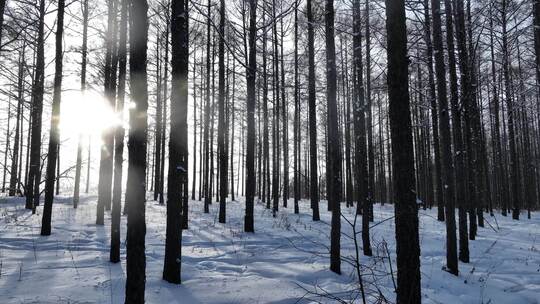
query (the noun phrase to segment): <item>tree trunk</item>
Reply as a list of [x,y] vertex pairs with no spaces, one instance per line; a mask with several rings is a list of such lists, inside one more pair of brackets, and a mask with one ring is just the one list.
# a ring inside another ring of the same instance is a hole
[[134,105],[130,110],[130,122],[128,150],[129,154],[126,194],[127,213],[126,266],[126,288],[125,303],[144,303],[145,285],[145,270],[146,266],[145,251],[145,236],[146,232],[145,215],[145,183],[147,140],[148,136],[147,132],[148,124],[147,120],[148,100],[146,62],[147,58],[148,22],[147,14],[148,6],[146,0],[131,0],[129,15],[129,34],[130,40],[129,45],[130,58],[129,56],[131,94]]
[[405,9],[405,2],[401,0],[386,0],[386,27],[388,35],[387,43],[389,108],[392,146],[393,172],[393,178],[395,194],[395,213],[397,264],[397,303],[421,303],[420,264],[420,252],[418,230],[418,213],[415,194],[414,156],[409,103],[407,41]]
[[477,143],[477,138],[475,134],[473,123],[473,103],[477,102],[473,99],[474,87],[472,87],[473,79],[471,73],[473,66],[471,65],[467,47],[465,21],[463,0],[454,0],[456,17],[455,28],[456,26],[456,34],[459,58],[459,63],[461,78],[461,105],[464,109],[464,126],[465,130],[464,134],[466,147],[464,152],[466,157],[464,168],[466,174],[468,190],[468,200],[465,204],[469,213],[469,236],[471,240],[474,240],[476,233],[476,216],[475,207],[478,196],[478,187],[476,179],[477,175],[476,147]]
[[273,111],[274,109],[273,134],[273,139],[272,143],[273,147],[273,168],[272,172],[273,176],[272,186],[273,206],[273,216],[276,217],[279,209],[280,176],[280,139],[279,135],[280,131],[280,98],[279,55],[278,47],[279,47],[277,28],[276,0],[272,0],[273,28],[273,69],[273,98],[274,104]]
[[244,225],[244,232],[254,232],[254,222],[253,218],[254,208],[254,201],[256,180],[255,169],[255,145],[256,141],[255,126],[255,85],[257,64],[256,63],[256,34],[257,30],[256,25],[256,16],[257,0],[250,0],[249,5],[250,18],[249,19],[249,65],[246,70],[247,86],[247,135],[246,158],[246,207]]
[[508,48],[507,17],[507,1],[503,0],[501,12],[502,34],[503,67],[504,81],[506,100],[508,125],[508,134],[510,154],[510,179],[511,185],[510,189],[512,204],[512,218],[518,221],[520,210],[519,196],[520,190],[518,160],[516,145],[515,126],[515,113],[510,86],[510,56]]
[[182,0],[173,0],[171,4],[171,26],[172,48],[172,84],[170,120],[169,161],[167,210],[167,230],[163,279],[171,283],[180,284],[181,280],[181,259],[182,223],[183,217],[182,212],[183,200],[187,198],[184,194],[185,179],[188,177],[187,164],[188,151],[187,146],[187,115],[188,93],[188,60],[189,52],[187,3]]
[[362,230],[363,250],[365,255],[371,256],[372,252],[370,244],[369,227],[369,184],[368,161],[366,142],[366,131],[365,108],[366,107],[363,82],[363,70],[362,55],[361,32],[360,0],[353,1],[353,25],[354,29],[353,44],[355,90],[356,96],[353,109],[354,115],[355,158],[356,166],[355,174],[357,186],[357,215],[362,214]]
[[444,63],[444,52],[442,38],[441,12],[439,0],[432,0],[433,28],[433,36],[435,60],[435,69],[437,81],[438,104],[439,102],[438,114],[440,118],[440,123],[439,128],[441,136],[440,146],[435,149],[440,149],[441,165],[441,181],[444,185],[443,202],[438,203],[445,205],[446,237],[446,249],[447,269],[451,274],[458,275],[457,246],[455,216],[455,200],[454,191],[455,187],[454,172],[451,145],[450,122],[448,104],[446,82],[446,75]]
[[[283,26],[283,16],[280,20],[280,27],[281,33],[280,37],[281,67],[281,89],[282,111],[282,122],[283,134],[282,138],[283,144],[283,207],[287,209],[287,205],[289,197],[289,166],[290,168],[289,159],[288,132],[288,107],[286,98],[285,87],[285,83],[284,52],[284,38],[285,34]],[[280,9],[283,13],[283,0],[280,3]]]
[[210,144],[209,134],[210,114],[210,105],[211,101],[210,92],[210,73],[211,65],[210,67],[211,49],[210,51],[211,41],[210,31],[211,25],[211,2],[212,1],[208,0],[207,5],[207,33],[206,37],[207,41],[206,50],[206,96],[205,117],[204,128],[205,148],[204,146],[205,151],[204,155],[205,159],[204,182],[204,213],[209,213],[209,204],[211,204],[211,185],[210,180],[211,176],[210,173],[211,167],[209,155],[212,148]]
[[55,67],[54,88],[51,121],[51,125],[49,137],[48,158],[47,163],[45,187],[45,197],[41,231],[41,235],[51,235],[51,224],[52,208],[54,197],[54,188],[56,177],[56,173],[58,150],[60,142],[60,132],[59,128],[60,120],[60,110],[62,83],[62,68],[63,54],[62,45],[64,21],[64,16],[65,0],[58,0],[57,27],[55,37]]
[[341,191],[341,149],[339,143],[339,134],[337,116],[336,94],[337,86],[336,63],[334,29],[334,4],[333,0],[327,0],[325,7],[325,23],[326,45],[327,95],[328,125],[329,161],[330,175],[329,185],[331,185],[328,197],[328,204],[332,206],[330,260],[330,270],[341,275],[340,237],[341,235],[341,205],[340,201]]
[[294,106],[295,104],[294,112],[294,149],[294,170],[293,180],[294,189],[293,187],[294,195],[294,213],[299,214],[300,186],[299,174],[300,172],[300,156],[299,158],[300,150],[300,140],[299,136],[300,130],[300,126],[299,91],[299,81],[298,58],[298,0],[295,0],[294,19]]
[[[368,175],[367,206],[368,218],[371,223],[374,217],[373,214],[373,206],[375,182],[375,170],[374,155],[373,136],[372,113],[371,81],[371,62],[370,23],[370,1],[366,1],[365,11],[366,15],[365,17],[366,26],[365,30],[366,48],[366,102],[365,104],[367,136],[368,169]],[[363,231],[369,229],[369,225],[363,228]]]
[[313,221],[320,221],[319,206],[317,163],[317,138],[316,105],[315,69],[314,36],[312,5],[312,0],[307,0],[307,4],[308,40],[308,93],[309,115],[310,160],[310,191],[311,205],[313,213]]
[[[437,218],[440,222],[445,220],[444,209],[444,196],[442,182],[443,184],[441,162],[441,149],[440,147],[438,113],[435,86],[435,81],[433,67],[433,50],[431,32],[431,26],[429,0],[424,0],[425,33],[426,47],[426,53],[428,69],[429,96],[431,109],[433,139],[433,143],[435,171],[434,188],[435,188],[437,205]],[[438,33],[433,35],[433,36],[437,35],[437,39],[439,39],[440,45],[437,46],[437,52],[440,52],[444,56],[442,45],[440,7],[440,3],[434,4],[437,8],[433,10],[433,26],[435,32],[435,18],[437,18],[438,26]],[[442,72],[444,73],[444,57],[442,59],[441,63]],[[445,88],[444,88],[446,103],[447,105],[446,89],[446,85],[444,81]],[[445,74],[437,74],[437,79],[443,76],[446,77]],[[450,141],[446,144],[448,144],[451,152]],[[448,115],[446,112],[444,115]]]
[[6,0],[0,0],[0,51],[1,49],[2,33],[4,17],[4,12],[5,8]]
[[450,99],[452,110],[452,124],[454,151],[455,170],[456,182],[456,201],[458,204],[459,230],[459,259],[466,264],[469,260],[467,217],[465,206],[466,196],[466,191],[465,165],[464,155],[465,153],[462,140],[462,132],[461,111],[459,103],[459,99],[457,82],[456,63],[454,45],[453,14],[451,0],[445,0],[445,8],[446,20],[448,57],[450,89]]
[[160,48],[159,50],[161,40],[158,32],[158,36],[156,40],[156,84],[156,110],[155,141],[155,146],[153,158],[155,159],[155,169],[153,173],[153,185],[154,191],[153,198],[156,202],[159,198],[161,182],[161,158],[164,151],[161,150],[162,145],[161,145],[163,129],[163,101],[161,97],[161,87],[162,83],[161,72],[161,65]]
[[219,223],[226,223],[226,202],[228,190],[228,154],[226,150],[225,138],[226,126],[227,128],[225,113],[225,60],[224,56],[225,40],[225,0],[221,0],[220,11],[219,38],[219,67],[218,84],[219,88],[218,103],[219,110],[218,117],[218,134],[219,180],[219,199],[220,203],[219,212]]
[[32,210],[35,215],[35,207],[39,205],[39,188],[41,176],[41,144],[42,122],[44,83],[44,72],[45,68],[44,49],[44,27],[45,5],[45,0],[40,0],[39,13],[39,18],[36,43],[36,57],[33,86],[32,89],[31,126],[31,134],[30,157],[28,178],[26,188],[26,208]]
[[[124,146],[124,140],[125,132],[122,123],[114,129],[115,143],[113,191],[111,218],[111,238],[110,261],[116,263],[120,261],[120,222],[122,187],[123,156]],[[126,50],[127,36],[128,0],[121,0],[120,32],[120,36],[118,53],[119,61],[119,68],[118,91],[117,97],[116,112],[120,120],[123,121],[124,104],[125,96],[126,70],[127,48]]]

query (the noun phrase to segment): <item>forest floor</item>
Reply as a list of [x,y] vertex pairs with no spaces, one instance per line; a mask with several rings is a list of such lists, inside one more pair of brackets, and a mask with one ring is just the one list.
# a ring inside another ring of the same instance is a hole
[[[334,303],[340,299],[361,304],[355,270],[350,263],[355,257],[352,226],[342,219],[342,276],[328,271],[330,216],[325,202],[321,202],[321,222],[312,222],[309,201],[301,201],[299,215],[294,215],[291,200],[288,209],[281,207],[276,218],[261,204],[255,205],[255,234],[243,232],[244,202],[227,202],[227,224],[217,223],[218,204],[213,202],[209,214],[204,214],[202,202],[190,201],[189,230],[183,232],[182,285],[167,284],[161,278],[163,264],[166,224],[166,208],[153,201],[147,201],[146,268],[146,303]],[[110,214],[106,214],[106,226],[95,226],[96,196],[83,196],[78,209],[72,209],[71,198],[59,196],[54,203],[52,236],[40,237],[41,206],[33,217],[24,207],[24,200],[20,198],[0,199],[0,303],[123,303],[125,279],[125,244],[122,240],[122,262],[118,264],[109,264]],[[486,228],[479,228],[477,239],[470,242],[470,264],[459,263],[460,273],[458,278],[442,270],[445,263],[445,224],[436,220],[436,210],[420,210],[422,293],[424,303],[540,303],[540,213],[533,213],[531,221],[525,218],[519,221],[496,214],[496,218],[487,216]],[[385,297],[389,302],[395,302],[394,286],[390,268],[396,272],[393,206],[376,204],[374,210],[374,220],[371,231],[374,257],[365,257],[360,253],[364,283],[369,303]],[[354,221],[354,208],[343,208],[344,217]],[[125,216],[122,216],[122,239],[125,240]],[[357,230],[361,229],[361,218],[357,218]]]

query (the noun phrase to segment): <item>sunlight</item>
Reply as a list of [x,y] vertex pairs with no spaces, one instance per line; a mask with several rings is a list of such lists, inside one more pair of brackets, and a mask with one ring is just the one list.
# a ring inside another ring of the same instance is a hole
[[64,93],[63,97],[61,115],[60,129],[63,136],[71,138],[80,135],[89,135],[95,138],[99,137],[103,130],[107,129],[122,123],[114,111],[110,106],[105,98],[100,94],[94,91],[87,91],[83,93],[80,91],[71,91]]

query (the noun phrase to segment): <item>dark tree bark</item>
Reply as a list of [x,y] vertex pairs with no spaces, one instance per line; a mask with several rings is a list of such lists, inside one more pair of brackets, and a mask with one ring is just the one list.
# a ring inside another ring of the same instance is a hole
[[[165,52],[163,66],[164,64],[163,87],[163,126],[161,135],[161,152],[162,152],[160,169],[161,169],[160,175],[159,194],[159,204],[162,205],[164,204],[164,187],[165,165],[165,150],[166,134],[167,130],[166,126],[167,120],[167,110],[169,75],[169,40],[170,24],[167,20],[167,24],[164,35]],[[170,20],[170,15],[169,6],[166,6],[165,11],[166,14],[165,19]]]
[[300,170],[300,134],[300,124],[299,85],[298,54],[298,0],[295,0],[294,19],[294,106],[295,104],[294,125],[293,127],[294,131],[294,173],[293,177],[294,205],[294,213],[299,214],[300,186],[300,182],[299,178]]
[[395,209],[397,268],[397,303],[421,303],[420,264],[420,252],[418,230],[418,214],[415,191],[415,176],[413,144],[411,125],[408,78],[407,33],[406,29],[405,2],[401,0],[386,0],[386,27],[388,36],[387,43],[388,71],[389,114],[391,131]]
[[278,48],[279,50],[278,32],[277,27],[276,0],[272,0],[273,34],[273,100],[274,104],[273,108],[274,112],[273,121],[273,138],[272,142],[273,152],[272,154],[273,158],[273,166],[272,173],[273,177],[272,181],[273,215],[275,218],[279,209],[280,176],[280,106],[281,108],[280,99],[279,54]]
[[[283,153],[283,207],[287,209],[287,205],[289,197],[289,166],[290,168],[289,159],[288,132],[288,108],[285,90],[285,83],[284,52],[284,38],[285,34],[283,26],[283,16],[280,19],[280,29],[281,33],[280,37],[281,67],[281,89],[282,111],[282,125],[283,133],[282,137]],[[283,14],[283,1],[280,1],[280,9]]]
[[[365,105],[367,136],[368,175],[367,206],[368,220],[372,222],[374,217],[373,214],[373,205],[375,186],[375,167],[373,139],[372,108],[371,83],[371,51],[370,30],[371,32],[370,23],[370,1],[366,1],[365,12],[366,13],[365,18],[366,26],[365,30],[366,48],[366,101]],[[369,224],[366,224],[362,231],[368,234],[367,238],[369,239]],[[364,253],[367,255],[372,255],[365,252],[370,253],[371,249],[368,250],[364,249]]]
[[463,144],[462,131],[461,108],[460,110],[457,80],[456,63],[454,44],[454,32],[452,4],[450,0],[445,0],[446,29],[447,31],[446,36],[448,55],[449,77],[450,98],[452,114],[452,126],[454,150],[454,155],[456,183],[456,201],[458,205],[459,229],[459,260],[467,263],[469,259],[467,217],[465,206],[466,196],[466,192],[465,164],[465,153]]
[[337,87],[336,59],[335,50],[334,25],[334,4],[333,0],[327,0],[325,7],[325,23],[326,45],[327,95],[328,125],[328,145],[330,175],[328,199],[328,204],[332,206],[331,231],[330,264],[330,270],[341,275],[340,237],[341,235],[341,205],[340,201],[341,197],[341,150],[339,140],[339,132],[338,128],[336,99]]
[[171,283],[181,284],[181,269],[182,213],[183,200],[187,199],[184,181],[188,178],[187,163],[188,152],[187,145],[187,114],[188,92],[188,60],[189,52],[187,3],[182,0],[172,0],[171,5],[171,30],[172,52],[172,84],[170,118],[169,163],[167,209],[167,230],[163,279]]
[[56,174],[55,191],[55,195],[59,195],[60,191],[60,163],[60,143],[58,144],[57,153],[57,157],[56,164],[57,162],[56,169]]
[[311,205],[313,213],[313,220],[316,221],[320,220],[319,209],[319,196],[317,166],[317,133],[316,110],[315,66],[314,41],[314,36],[312,4],[312,0],[307,0],[307,8],[306,8],[308,27],[308,94],[309,116],[310,160],[310,191]]
[[[262,37],[263,43],[262,62],[263,74],[262,72],[263,82],[263,119],[264,123],[263,132],[263,149],[264,153],[263,158],[263,193],[262,191],[263,200],[266,204],[266,208],[270,210],[270,173],[269,150],[269,128],[268,105],[268,91],[267,58],[267,31],[265,30]],[[267,6],[266,0],[263,0],[263,9],[262,14],[263,24],[266,24],[266,16]]]
[[439,128],[441,137],[440,146],[436,146],[435,149],[440,149],[441,165],[441,181],[444,185],[443,202],[438,202],[444,206],[447,235],[446,236],[446,247],[447,269],[451,274],[458,275],[457,246],[455,216],[455,199],[454,192],[455,186],[453,161],[452,157],[451,144],[450,124],[446,83],[446,75],[444,61],[444,53],[442,37],[441,12],[439,0],[432,0],[433,30],[433,36],[435,60],[435,69],[437,80],[438,106],[438,113],[440,120]]
[[45,0],[40,0],[38,26],[36,44],[36,55],[33,86],[32,91],[31,124],[31,135],[30,154],[28,178],[26,188],[26,209],[33,209],[33,215],[35,212],[35,208],[39,203],[39,188],[41,177],[41,144],[42,122],[44,83],[45,62],[44,55],[44,27],[45,5]]
[[369,184],[368,157],[366,144],[365,95],[363,80],[362,46],[361,41],[361,27],[360,4],[359,0],[353,1],[353,22],[354,34],[353,39],[354,83],[356,96],[353,109],[354,115],[355,158],[356,189],[357,195],[357,215],[362,214],[362,230],[363,250],[365,255],[371,256],[372,252],[370,244],[369,229]]
[[467,46],[466,31],[463,0],[454,0],[456,20],[455,24],[456,28],[456,34],[459,58],[459,65],[461,77],[461,105],[464,109],[464,133],[466,148],[465,154],[467,163],[465,169],[467,178],[468,194],[468,199],[465,205],[469,213],[469,236],[471,240],[474,240],[476,233],[476,215],[475,206],[478,198],[477,169],[477,155],[476,150],[477,142],[476,129],[474,125],[474,104],[477,102],[474,99],[474,90],[472,73],[473,65],[471,65]]
[[155,168],[153,176],[153,184],[154,192],[153,197],[156,202],[159,197],[160,191],[160,187],[162,183],[161,178],[161,158],[164,151],[162,151],[162,145],[161,141],[163,140],[162,136],[163,130],[163,101],[161,97],[161,69],[160,60],[161,62],[159,46],[160,48],[160,38],[158,33],[156,48],[156,63],[157,67],[156,78],[157,85],[156,86],[156,114],[155,137],[155,148],[153,157],[155,160]]
[[209,213],[209,206],[211,203],[211,184],[210,180],[211,176],[210,171],[212,166],[210,162],[211,161],[209,157],[211,147],[209,138],[210,110],[210,102],[211,104],[210,90],[211,84],[210,86],[211,52],[211,37],[210,33],[211,23],[211,2],[212,1],[208,0],[207,5],[207,33],[206,38],[207,42],[206,47],[206,95],[205,118],[204,125],[205,151],[204,155],[205,159],[204,182],[204,213]]
[[45,187],[45,197],[41,231],[41,235],[51,235],[51,224],[52,208],[54,197],[54,188],[56,177],[57,158],[59,153],[60,135],[59,125],[60,123],[60,110],[62,83],[63,54],[62,45],[63,35],[65,0],[58,0],[57,25],[55,39],[55,68],[54,87],[51,120],[51,126],[49,136],[48,158],[47,163]]
[[508,136],[509,144],[510,160],[509,169],[511,186],[510,189],[512,204],[512,218],[518,221],[520,210],[519,196],[520,190],[518,155],[516,146],[515,123],[515,118],[516,114],[511,92],[510,67],[510,56],[508,48],[507,14],[507,1],[503,0],[502,3],[501,14],[502,36],[503,66],[504,83],[506,96]]
[[[431,109],[433,139],[434,161],[434,173],[435,177],[434,182],[434,186],[436,194],[437,208],[437,219],[440,221],[444,221],[445,217],[444,212],[444,191],[442,185],[443,181],[442,177],[440,140],[439,135],[439,116],[437,106],[437,100],[433,67],[433,49],[431,33],[431,26],[429,0],[424,0],[424,24],[425,30],[426,52],[428,71],[429,96]],[[433,10],[433,22],[434,24],[437,17],[438,27],[437,39],[440,39],[440,48],[437,48],[437,52],[443,52],[442,43],[440,9],[440,3],[434,4],[437,8]],[[444,74],[444,57],[442,57],[442,61],[440,63]],[[445,85],[444,92],[446,96],[446,82],[442,82]],[[438,74],[437,79],[444,75]],[[450,141],[446,144],[451,145]],[[438,16],[434,17],[436,13]],[[451,146],[449,146],[450,150],[451,152]],[[435,33],[433,35],[435,38]]]
[[[120,261],[120,222],[121,208],[122,186],[123,156],[125,130],[121,124],[114,129],[115,143],[113,190],[111,218],[111,238],[110,261],[116,263]],[[126,77],[127,53],[126,45],[127,39],[128,0],[121,0],[120,31],[118,55],[119,59],[119,73],[116,112],[122,122],[123,119]]]
[[[535,57],[535,68],[537,83],[540,83],[540,0],[533,0],[533,26]],[[540,85],[538,89],[540,95]]]
[[4,17],[4,12],[5,8],[6,0],[0,0],[0,48],[1,50],[2,33]]
[[249,5],[250,18],[249,19],[249,65],[246,70],[247,86],[247,130],[246,161],[246,208],[244,224],[244,232],[254,232],[254,222],[253,218],[254,208],[254,201],[256,180],[255,167],[255,146],[256,142],[255,125],[255,106],[256,100],[255,91],[256,71],[257,67],[256,60],[256,16],[257,0],[250,0]]
[[224,56],[225,48],[225,0],[221,0],[220,11],[219,38],[219,67],[218,84],[219,88],[218,99],[218,105],[219,109],[218,118],[218,142],[219,164],[219,199],[220,203],[219,212],[219,223],[226,223],[226,202],[228,191],[228,154],[226,150],[225,135],[227,125],[225,121],[226,120],[225,113],[225,60]]
[[130,123],[128,149],[129,153],[126,195],[127,212],[126,271],[125,303],[144,303],[146,258],[145,257],[145,237],[146,233],[145,214],[145,182],[148,129],[147,114],[148,106],[147,73],[146,63],[147,59],[148,21],[147,15],[148,5],[146,0],[131,0],[129,14],[129,50],[130,84],[132,100],[134,105],[130,110]]

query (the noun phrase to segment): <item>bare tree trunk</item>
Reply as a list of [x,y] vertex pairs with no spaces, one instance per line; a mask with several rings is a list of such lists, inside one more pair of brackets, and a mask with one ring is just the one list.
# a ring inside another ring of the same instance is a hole
[[386,27],[388,36],[387,45],[388,67],[388,85],[393,164],[393,178],[395,193],[396,248],[397,254],[397,303],[421,303],[420,267],[420,252],[418,230],[418,213],[415,194],[415,174],[409,98],[408,79],[407,34],[406,29],[405,2],[401,0],[386,0]]
[[246,208],[244,224],[244,232],[254,232],[254,222],[253,218],[254,208],[254,201],[256,180],[255,167],[255,146],[256,142],[255,125],[255,85],[257,64],[256,63],[256,34],[257,30],[256,25],[256,16],[257,0],[250,0],[249,5],[250,18],[249,19],[249,64],[246,70],[247,86],[247,134],[246,157],[246,200]]
[[446,79],[446,75],[444,63],[444,52],[442,38],[441,12],[439,0],[432,0],[433,28],[433,36],[435,60],[435,67],[437,82],[438,102],[439,104],[438,113],[440,120],[439,128],[441,136],[440,146],[435,149],[440,149],[441,159],[441,181],[444,185],[444,191],[443,196],[444,202],[440,201],[438,203],[443,204],[445,212],[446,230],[446,257],[447,269],[451,274],[458,275],[457,245],[455,217],[455,200],[454,191],[455,187],[454,172],[454,166],[452,156],[451,144],[450,123],[447,94]]
[[[289,197],[289,157],[288,134],[288,106],[286,98],[285,89],[285,84],[284,53],[283,49],[284,47],[284,38],[285,34],[283,26],[283,16],[280,20],[280,29],[281,33],[280,37],[281,67],[281,88],[282,110],[282,122],[283,134],[282,138],[283,142],[283,207],[287,209],[287,205]],[[283,0],[280,3],[280,9],[283,13]]]
[[[436,194],[437,208],[437,218],[440,222],[445,220],[444,209],[444,191],[442,185],[443,181],[442,177],[441,158],[441,148],[439,136],[439,128],[437,103],[435,87],[435,81],[433,67],[433,50],[431,32],[431,26],[429,0],[424,0],[424,15],[426,50],[428,73],[429,95],[431,110],[433,141],[435,172],[434,186]],[[443,52],[442,43],[440,9],[440,3],[434,4],[437,8],[433,10],[433,22],[434,31],[438,30],[438,33],[433,35],[440,39],[440,45],[437,46],[437,52]],[[444,73],[444,57],[443,57],[439,68],[442,68]],[[439,29],[435,29],[435,17],[437,19]],[[438,74],[437,78],[447,75]],[[446,83],[444,90],[446,96]],[[450,141],[445,144],[451,145]],[[451,153],[451,148],[449,145],[450,151]]]
[[[372,222],[374,218],[373,213],[373,206],[375,182],[375,169],[374,156],[373,135],[372,112],[371,80],[371,53],[370,30],[371,32],[370,23],[370,1],[366,1],[365,11],[366,15],[365,18],[366,26],[365,30],[366,48],[366,100],[365,104],[367,136],[368,170],[368,176],[367,205],[368,219]],[[367,228],[363,227],[363,231],[369,229],[369,225],[366,225]]]
[[55,38],[55,67],[54,88],[50,131],[49,138],[48,157],[46,173],[45,190],[45,197],[41,231],[41,235],[51,235],[51,224],[52,208],[54,197],[54,188],[56,177],[56,173],[58,150],[60,142],[60,132],[59,128],[60,120],[60,109],[61,101],[63,57],[62,43],[63,35],[65,0],[58,0],[57,24]]
[[183,202],[187,197],[183,188],[185,184],[184,180],[188,178],[187,163],[188,152],[187,145],[187,115],[188,93],[188,60],[189,52],[187,3],[182,0],[172,0],[171,5],[171,26],[172,48],[172,85],[170,118],[171,118],[169,149],[168,199],[167,200],[167,231],[163,279],[171,283],[180,284],[181,280],[181,251],[183,211]]
[[[123,159],[125,130],[121,124],[114,129],[115,143],[113,190],[111,220],[111,238],[110,261],[114,263],[120,262],[120,220],[122,191]],[[122,0],[121,5],[119,49],[118,48],[119,66],[118,92],[117,97],[116,112],[121,121],[123,120],[125,94],[127,55],[127,51],[126,47],[127,39],[128,0]]]
[[298,59],[298,0],[295,0],[294,21],[294,103],[295,107],[294,122],[294,171],[293,180],[294,190],[294,213],[299,214],[300,186],[299,174],[300,172],[300,140],[299,136],[300,130],[300,126],[299,91],[299,82]]
[[362,214],[362,230],[363,250],[365,255],[371,256],[372,252],[370,244],[369,227],[369,186],[368,157],[366,143],[366,131],[365,108],[366,107],[363,82],[363,71],[362,54],[361,31],[360,0],[353,1],[353,25],[355,34],[353,37],[355,92],[357,96],[355,99],[353,111],[354,115],[355,156],[357,192],[357,214]]
[[45,0],[40,0],[38,29],[36,43],[36,61],[34,75],[34,81],[32,90],[31,127],[31,138],[30,155],[28,179],[26,187],[26,208],[32,210],[35,215],[35,208],[39,203],[39,188],[41,177],[41,143],[42,121],[45,64],[44,53],[44,27],[45,5]]
[[211,20],[211,2],[212,1],[208,0],[207,5],[207,33],[206,37],[207,41],[206,48],[206,99],[205,114],[204,131],[205,145],[204,149],[205,151],[204,155],[205,159],[204,182],[204,186],[203,195],[205,199],[204,202],[204,213],[209,213],[209,205],[211,202],[211,197],[210,174],[211,166],[209,157],[210,149],[212,148],[210,145],[209,139],[210,101],[210,56],[211,58],[210,52],[211,38],[210,34]]
[[4,17],[4,12],[5,8],[6,0],[0,0],[0,51],[1,49],[2,33]]
[[471,73],[473,67],[470,63],[469,53],[467,47],[465,21],[463,0],[454,0],[455,8],[456,20],[455,24],[456,28],[456,34],[459,58],[459,63],[461,78],[461,105],[464,109],[464,138],[466,147],[465,156],[466,156],[464,170],[466,174],[468,190],[468,200],[465,204],[469,213],[469,236],[471,240],[474,240],[476,233],[476,218],[475,205],[478,198],[477,171],[476,151],[477,139],[473,124],[473,105],[477,100],[473,100],[474,88],[472,85],[473,79]]
[[[265,30],[262,35],[263,50],[262,53],[262,67],[263,71],[262,75],[263,81],[263,120],[264,127],[263,128],[263,170],[262,197],[263,203],[266,203],[266,209],[270,209],[270,178],[269,155],[269,127],[268,108],[268,104],[267,61],[267,31]],[[267,6],[266,0],[263,0],[262,20],[264,25],[266,22],[266,14]]]
[[[147,59],[148,21],[147,13],[148,7],[146,0],[131,0],[129,14],[129,50],[130,82],[131,94],[134,105],[130,110],[130,122],[128,152],[129,150],[126,196],[127,211],[126,272],[125,303],[144,303],[145,293],[145,270],[146,266],[145,247],[146,226],[145,221],[145,186],[147,143],[148,136],[147,132],[148,124],[147,120],[148,100],[146,63]],[[178,239],[174,240],[178,243]]]
[[466,189],[465,167],[464,152],[462,133],[461,108],[460,110],[457,82],[456,63],[454,46],[453,13],[451,0],[445,0],[446,27],[447,31],[446,37],[447,42],[450,89],[450,99],[452,111],[452,125],[454,149],[454,153],[456,184],[456,201],[458,205],[459,229],[459,259],[466,264],[469,260],[467,217],[465,206],[466,196]]
[[153,170],[153,186],[154,192],[153,197],[154,201],[158,200],[160,192],[161,180],[161,158],[164,151],[161,150],[162,145],[161,145],[163,129],[163,101],[161,95],[162,85],[161,68],[160,61],[161,63],[160,48],[160,41],[159,32],[156,41],[156,108],[156,122],[154,135],[155,139],[155,143],[153,159],[155,159],[155,170]]
[[219,201],[220,201],[219,214],[219,223],[226,223],[226,202],[228,190],[228,154],[226,150],[225,137],[225,129],[227,125],[225,121],[225,62],[224,54],[225,42],[225,0],[221,0],[220,9],[219,42],[219,83],[218,104],[219,108],[218,123],[218,142],[219,164],[219,192],[220,196]]
[[308,36],[308,93],[309,115],[309,127],[310,149],[310,190],[311,206],[313,213],[313,220],[316,221],[320,220],[319,209],[319,196],[317,166],[317,138],[316,105],[315,68],[314,39],[314,35],[312,5],[312,0],[307,0],[307,6]]
[[276,217],[279,209],[280,178],[280,135],[279,137],[280,129],[280,98],[279,55],[279,46],[277,24],[277,16],[276,11],[277,7],[276,0],[272,0],[273,28],[273,69],[273,96],[274,106],[273,139],[272,143],[273,147],[273,176],[272,185],[273,207],[273,216]]
[[512,218],[518,221],[520,210],[519,196],[520,190],[518,160],[516,145],[515,130],[515,114],[514,105],[512,99],[512,95],[510,92],[510,56],[508,48],[507,17],[507,0],[502,0],[501,18],[502,28],[502,39],[503,61],[503,65],[504,83],[506,95],[506,101],[508,120],[508,134],[510,154],[510,179],[511,185],[510,189],[512,204]]
[[336,94],[337,88],[336,62],[334,32],[334,5],[333,0],[327,0],[325,7],[325,23],[326,45],[327,95],[328,123],[328,130],[330,180],[328,181],[331,186],[329,189],[328,204],[332,206],[331,230],[330,263],[330,270],[341,275],[340,239],[341,235],[341,149],[339,143],[339,136],[337,116]]

